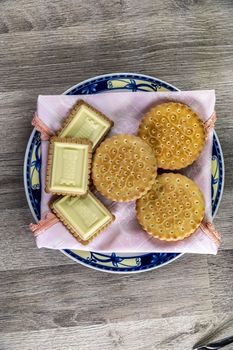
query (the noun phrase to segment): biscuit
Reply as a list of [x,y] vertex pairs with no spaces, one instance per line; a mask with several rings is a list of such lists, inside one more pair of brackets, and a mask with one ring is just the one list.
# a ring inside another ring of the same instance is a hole
[[67,196],[61,197],[57,199],[50,204],[50,208],[54,213],[62,222],[74,237],[81,243],[85,245],[89,243],[95,237],[101,232],[105,229],[113,222],[115,218],[107,208],[89,191],[85,197],[75,197]]
[[132,201],[139,198],[149,190],[154,182],[157,172],[157,163],[151,148],[148,144],[138,137],[133,135],[117,135],[105,140],[98,148],[93,158],[92,177],[96,189],[104,196],[113,201],[122,202]]
[[92,143],[88,140],[84,139],[66,138],[62,138],[53,136],[50,140],[47,165],[46,184],[46,192],[59,195],[83,195],[87,193],[89,183],[91,166],[92,152]]
[[195,112],[188,106],[180,103],[172,102],[168,102],[156,106],[152,108],[146,113],[139,126],[138,136],[140,137],[151,146],[157,159],[159,169],[160,168],[172,170],[184,168],[193,163],[199,156],[205,144],[205,131],[203,122]]
[[63,137],[67,137],[84,138],[88,139],[92,142],[93,150],[97,147],[107,134],[110,130],[114,123],[109,118],[99,111],[93,107],[82,100],[79,100],[74,106],[69,113],[62,126],[58,133],[58,136]]
[[161,240],[170,241],[174,241],[181,240],[191,235],[200,225],[204,216],[205,210],[205,204],[203,195],[198,186],[191,180],[185,176],[179,174],[169,173],[165,173],[157,177],[152,188],[146,194],[136,201],[136,214],[139,222],[145,231],[149,233],[152,236]]

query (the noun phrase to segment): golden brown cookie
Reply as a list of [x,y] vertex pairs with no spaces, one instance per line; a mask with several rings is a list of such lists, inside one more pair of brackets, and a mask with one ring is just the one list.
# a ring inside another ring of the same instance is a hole
[[173,102],[168,102],[156,106],[152,108],[146,113],[139,126],[138,136],[140,137],[152,147],[156,156],[159,168],[174,170],[184,168],[191,164],[197,159],[205,144],[205,133],[204,124],[197,114],[188,106],[184,104]]
[[161,240],[172,241],[181,240],[191,235],[200,225],[205,213],[205,204],[203,194],[197,185],[191,180],[185,176],[179,174],[169,173],[164,173],[156,178],[154,185],[146,194],[136,201],[136,207],[137,217],[144,230],[154,237]]
[[139,198],[149,190],[154,182],[157,172],[157,163],[152,150],[150,146],[137,136],[131,135],[116,135],[104,141],[97,150],[93,158],[92,177],[94,184],[99,192],[106,197],[114,201],[123,202],[131,201]]

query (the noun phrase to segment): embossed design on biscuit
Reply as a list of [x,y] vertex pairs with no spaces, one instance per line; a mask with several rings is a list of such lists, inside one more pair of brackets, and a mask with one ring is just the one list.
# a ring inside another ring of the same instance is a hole
[[90,139],[94,131],[97,130],[99,126],[92,118],[88,117],[87,119],[86,117],[86,123],[82,125],[80,129],[79,130],[79,137],[84,138]]
[[65,150],[64,149],[62,156],[63,160],[62,165],[62,173],[60,181],[61,186],[63,184],[64,184],[68,186],[71,185],[75,186],[76,184],[75,178],[76,174],[77,162],[78,157],[75,150],[69,149]]
[[151,187],[157,174],[157,163],[150,146],[139,138],[132,135],[116,135],[111,138],[106,140],[100,145],[95,154],[93,159],[92,176],[95,185],[98,191],[111,200],[123,202],[137,199],[149,190]]
[[180,240],[192,234],[200,225],[205,213],[205,204],[203,195],[198,186],[191,180],[185,176],[179,174],[168,173],[157,176],[154,184],[150,190],[136,202],[136,207],[137,217],[144,230],[146,231],[151,235],[162,240],[171,241]]
[[79,215],[80,219],[87,228],[91,227],[93,225],[97,222],[98,218],[98,217],[88,206],[84,201],[80,201],[79,198],[71,198],[69,202],[68,201],[68,206],[71,207],[72,205],[74,212],[75,212]]
[[181,169],[193,163],[197,159],[205,144],[205,131],[203,122],[195,112],[188,106],[180,103],[168,102],[151,108],[144,116],[139,127],[138,136],[140,137],[152,147],[158,162],[158,167],[160,168],[173,170],[174,169]]

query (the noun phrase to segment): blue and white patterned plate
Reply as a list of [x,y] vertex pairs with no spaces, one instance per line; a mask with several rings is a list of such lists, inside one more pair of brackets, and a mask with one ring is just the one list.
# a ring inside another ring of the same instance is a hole
[[[88,267],[108,272],[129,273],[145,271],[163,266],[173,261],[183,254],[178,253],[152,253],[136,255],[134,254],[120,254],[116,253],[108,254],[103,254],[96,252],[88,252],[73,250],[63,250],[62,252],[75,261]],[[156,78],[139,74],[125,73],[117,73],[115,74],[103,75],[85,81],[76,85],[64,93],[68,95],[91,94],[112,91],[177,91],[178,89],[171,85]],[[36,221],[40,220],[40,211],[41,191],[40,176],[41,162],[40,135],[37,131],[33,130],[26,149],[24,165],[24,180],[25,190],[29,206]],[[212,212],[214,217],[220,203],[224,185],[224,164],[222,150],[216,133],[214,133],[212,157]]]

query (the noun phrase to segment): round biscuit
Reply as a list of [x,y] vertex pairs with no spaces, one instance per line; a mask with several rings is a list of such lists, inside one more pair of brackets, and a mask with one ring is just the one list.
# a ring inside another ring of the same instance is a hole
[[116,135],[105,140],[98,148],[93,158],[92,167],[92,177],[95,187],[102,195],[111,200],[121,202],[131,201],[139,198],[150,189],[157,175],[157,163],[151,147],[140,138],[133,135]]
[[153,107],[146,113],[139,126],[138,136],[140,137],[151,146],[157,159],[158,164],[158,168],[170,170],[180,169],[186,167],[194,162],[200,154],[205,144],[205,131],[203,122],[196,113],[188,106],[184,104],[173,102],[167,102]]
[[164,173],[156,178],[152,188],[144,195],[136,201],[136,211],[138,220],[144,230],[154,237],[166,241],[174,241],[181,240],[191,235],[200,225],[205,213],[205,203],[203,195],[198,186],[190,179],[180,174],[168,173]]

